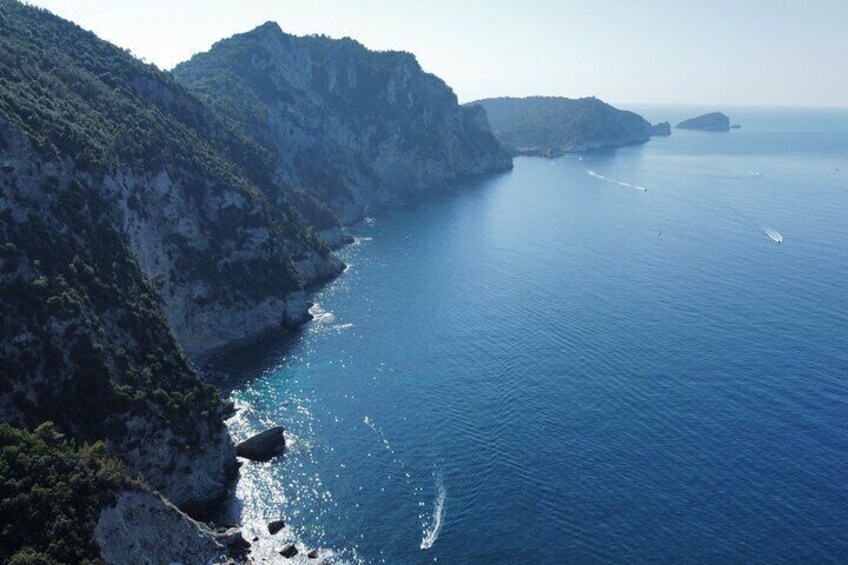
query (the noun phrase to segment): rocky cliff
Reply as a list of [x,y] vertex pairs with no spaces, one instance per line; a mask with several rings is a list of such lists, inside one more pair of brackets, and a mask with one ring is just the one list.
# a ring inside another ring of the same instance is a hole
[[249,131],[276,157],[276,175],[287,184],[302,187],[320,199],[345,221],[354,221],[368,208],[444,186],[462,177],[507,170],[512,161],[490,132],[486,116],[480,108],[459,106],[452,90],[435,76],[424,72],[410,53],[370,51],[352,39],[335,40],[319,36],[297,37],[283,33],[277,24],[268,23],[252,31],[215,44],[209,52],[198,55],[173,69],[174,77],[225,115]]
[[222,404],[217,392],[199,380],[185,354],[197,355],[305,315],[305,301],[296,294],[305,284],[339,272],[342,265],[315,236],[313,226],[282,194],[288,189],[272,180],[270,155],[240,132],[232,129],[170,77],[74,25],[35,8],[7,0],[0,2],[0,304],[0,419],[28,428],[50,419],[74,437],[87,441],[102,440],[135,472],[183,508],[198,512],[226,493],[228,477],[235,471],[234,449],[221,420]]
[[730,127],[730,122],[729,117],[719,112],[713,112],[680,122],[676,127],[679,129],[684,129],[704,131],[721,132],[729,131]]
[[[445,84],[422,71],[409,54],[372,54],[354,42],[284,36],[276,26],[262,26],[244,44],[223,42],[244,50],[247,74],[233,84],[241,105],[234,111],[209,88],[206,103],[173,78],[73,24],[15,0],[0,0],[0,312],[0,422],[31,430],[50,420],[50,444],[6,426],[0,470],[0,560],[15,555],[23,562],[78,562],[97,554],[108,562],[204,562],[216,556],[224,542],[180,512],[200,515],[223,496],[237,467],[233,445],[222,422],[228,410],[215,389],[201,381],[190,361],[233,342],[303,322],[307,316],[304,286],[338,274],[344,267],[328,248],[345,240],[338,218],[354,219],[368,207],[436,188],[460,177],[509,168],[511,161],[489,131],[484,111],[460,107]],[[34,459],[19,457],[34,449],[45,454]],[[56,507],[71,513],[55,521]],[[209,85],[229,84],[207,75]],[[185,79],[199,93],[204,85]]]
[[496,137],[515,154],[536,155],[554,157],[567,153],[615,147],[646,142],[653,135],[664,135],[661,123],[654,127],[638,114],[617,109],[596,98],[571,99],[559,97],[529,97],[525,98],[493,98],[470,103],[468,107],[481,106],[486,110],[492,130]]

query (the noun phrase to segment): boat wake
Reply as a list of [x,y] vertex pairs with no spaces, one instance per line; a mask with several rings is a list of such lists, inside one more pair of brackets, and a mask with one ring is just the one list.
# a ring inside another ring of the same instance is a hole
[[420,545],[421,550],[427,550],[431,548],[437,540],[442,527],[445,507],[446,495],[446,491],[440,477],[437,480],[437,494],[433,508],[433,513],[430,524],[424,528],[422,541]]
[[587,171],[589,175],[600,180],[611,183],[621,186],[638,190],[642,192],[647,192],[647,188],[642,186],[632,184],[614,179],[609,178],[602,175],[591,169],[588,169]]
[[771,228],[764,228],[764,231],[769,238],[774,242],[779,244],[783,242],[783,236],[777,231]]

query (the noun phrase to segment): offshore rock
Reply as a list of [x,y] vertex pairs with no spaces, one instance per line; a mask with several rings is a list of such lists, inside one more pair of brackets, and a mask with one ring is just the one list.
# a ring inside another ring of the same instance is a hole
[[285,446],[285,439],[283,427],[278,426],[264,431],[240,443],[236,447],[236,454],[240,457],[254,461],[265,462],[283,453]]
[[274,535],[280,531],[285,528],[285,520],[275,520],[268,523],[268,530],[271,535]]
[[298,550],[294,545],[290,545],[280,551],[280,555],[288,559],[293,557],[298,554]]

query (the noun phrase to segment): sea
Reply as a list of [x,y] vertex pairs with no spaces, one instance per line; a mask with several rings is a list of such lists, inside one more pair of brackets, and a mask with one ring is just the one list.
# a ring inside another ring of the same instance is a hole
[[[349,269],[314,293],[313,320],[296,333],[272,337],[224,355],[218,366],[226,375],[219,384],[240,410],[227,424],[236,441],[276,424],[286,427],[286,454],[268,463],[245,463],[226,509],[230,519],[243,525],[257,562],[396,563],[848,563],[848,109],[722,108],[741,129],[715,133],[677,130],[644,144],[554,158],[519,157],[512,172],[467,182],[427,199],[383,210],[350,229],[357,240],[339,252]],[[633,106],[652,122],[681,120],[716,108]],[[267,521],[284,518],[287,528],[270,537]],[[301,553],[284,561],[277,553],[292,542]],[[317,548],[317,562],[304,554]]]

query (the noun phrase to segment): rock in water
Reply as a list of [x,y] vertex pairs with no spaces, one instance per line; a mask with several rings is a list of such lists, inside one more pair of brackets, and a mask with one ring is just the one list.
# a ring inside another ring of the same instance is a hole
[[669,122],[665,121],[665,122],[658,123],[651,126],[649,130],[649,135],[654,136],[671,136],[671,127]]
[[273,535],[277,533],[284,528],[285,528],[285,524],[284,520],[276,520],[268,523],[268,530],[271,535]]
[[680,122],[676,127],[679,129],[686,129],[702,131],[710,131],[722,132],[730,130],[730,122],[728,116],[719,112],[713,112]]
[[279,553],[286,558],[291,558],[298,554],[297,548],[293,545],[289,545]]
[[255,435],[248,439],[240,443],[236,447],[236,454],[240,457],[255,461],[265,462],[280,454],[284,451],[285,445],[284,430],[282,426],[277,426]]
[[307,557],[311,559],[317,559],[319,555],[319,551],[316,549],[314,549],[307,554]]

